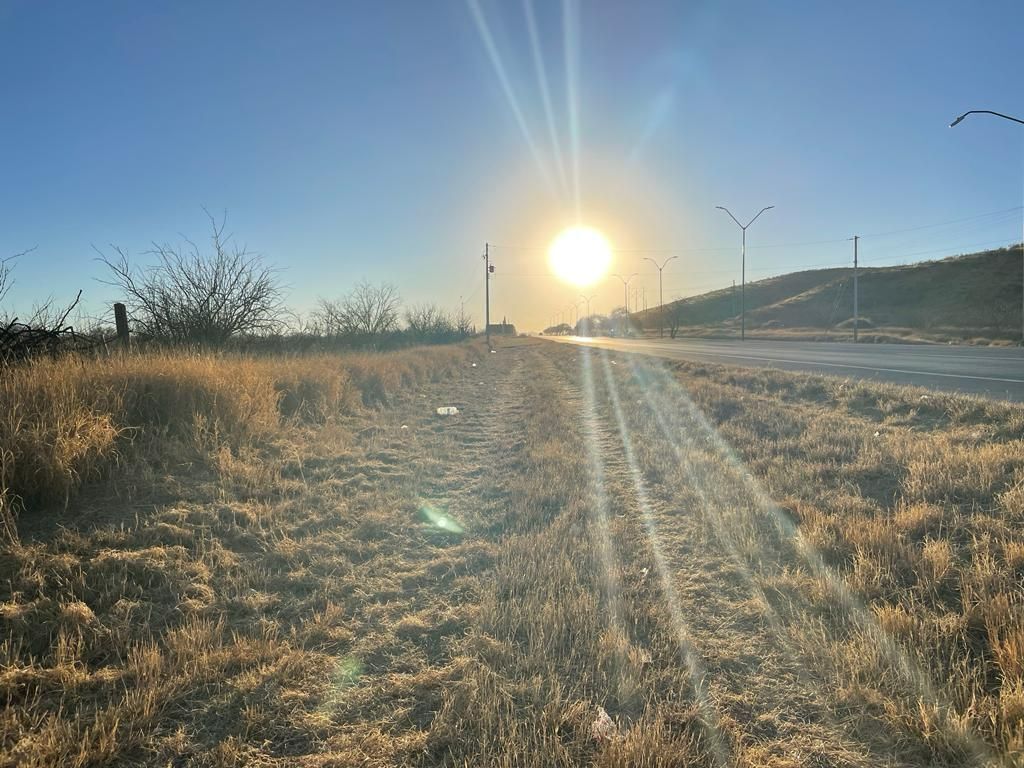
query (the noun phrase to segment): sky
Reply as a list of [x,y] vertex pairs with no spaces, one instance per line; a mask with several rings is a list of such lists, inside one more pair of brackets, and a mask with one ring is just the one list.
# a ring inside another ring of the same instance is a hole
[[357,2],[67,2],[0,0],[0,257],[34,249],[15,262],[15,285],[2,310],[21,312],[47,297],[65,301],[81,289],[86,312],[101,316],[118,297],[96,256],[117,244],[143,267],[152,244],[202,240],[209,229],[204,209],[227,217],[233,237],[279,269],[291,308],[306,314],[320,298],[340,298],[359,280],[394,283],[407,304],[432,302],[454,311],[462,305],[482,324],[484,244],[493,259],[492,320],[506,317],[524,330],[539,330],[585,293],[598,313],[623,304],[622,283],[611,277],[584,291],[558,281],[547,266],[546,248],[562,229],[580,222],[604,232],[615,250],[612,271],[631,275],[655,305],[658,271],[644,259],[677,256],[664,271],[665,301],[740,282],[740,230],[716,205],[726,206],[744,222],[764,206],[775,205],[748,230],[747,279],[816,266],[849,266],[856,233],[864,266],[914,262],[1021,241],[1024,224],[1024,126],[978,114],[950,130],[949,121],[967,109],[990,109],[1024,117],[1023,4],[1017,0],[981,2],[638,2],[586,0],[397,0]]

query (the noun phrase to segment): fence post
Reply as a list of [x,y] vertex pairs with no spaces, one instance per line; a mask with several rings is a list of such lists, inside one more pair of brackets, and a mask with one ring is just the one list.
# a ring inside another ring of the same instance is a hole
[[129,347],[129,329],[126,308],[123,303],[113,303],[114,310],[116,330],[117,337],[120,344],[123,348]]

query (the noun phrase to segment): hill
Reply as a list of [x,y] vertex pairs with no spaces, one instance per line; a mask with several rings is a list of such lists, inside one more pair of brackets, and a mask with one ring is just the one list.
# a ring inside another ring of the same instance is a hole
[[[1021,246],[1006,248],[903,266],[860,268],[858,279],[861,335],[867,340],[1014,342],[1020,339],[1022,301]],[[750,283],[746,286],[747,332],[758,335],[832,338],[852,338],[853,314],[853,268],[834,268],[796,272]],[[740,291],[727,288],[673,302],[665,306],[666,327],[678,323],[678,333],[685,335],[732,335],[739,332]],[[648,332],[659,327],[656,307],[635,316]]]

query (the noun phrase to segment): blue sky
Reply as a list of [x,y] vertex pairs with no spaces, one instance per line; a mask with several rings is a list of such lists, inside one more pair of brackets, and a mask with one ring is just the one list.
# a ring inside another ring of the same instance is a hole
[[[21,311],[44,297],[69,298],[81,287],[90,312],[100,312],[113,297],[92,249],[116,243],[145,263],[148,243],[204,237],[204,207],[229,213],[229,230],[282,269],[292,307],[307,311],[318,296],[339,297],[358,279],[394,282],[408,303],[429,301],[482,314],[482,243],[494,242],[493,313],[537,329],[580,294],[550,276],[543,251],[560,229],[579,220],[606,232],[617,251],[615,271],[640,272],[652,304],[658,280],[641,256],[680,255],[665,272],[666,300],[739,281],[739,231],[714,205],[726,205],[742,219],[775,204],[748,233],[748,278],[850,261],[849,236],[862,234],[861,255],[867,265],[916,261],[1020,240],[1024,199],[1024,126],[976,115],[951,131],[948,121],[970,107],[1024,114],[1020,41],[1024,4],[1013,2],[609,2],[533,0],[537,58],[521,0],[293,3],[28,2],[0,0],[0,106],[0,255],[37,248],[19,261],[9,308]],[[621,303],[621,283],[612,280],[591,289],[598,311]],[[549,89],[550,119],[535,64],[539,58]]]

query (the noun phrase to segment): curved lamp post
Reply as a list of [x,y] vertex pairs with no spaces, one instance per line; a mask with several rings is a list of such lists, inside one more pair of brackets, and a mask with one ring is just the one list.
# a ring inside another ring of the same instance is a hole
[[970,110],[957,117],[950,125],[951,128],[956,126],[968,116],[972,114],[989,114],[1008,120],[1022,124],[1024,124],[1024,120],[997,112],[989,110]]
[[[950,125],[951,128],[956,126],[968,116],[974,114],[989,114],[1006,120],[1024,125],[1024,120],[1001,113],[989,110],[970,110],[957,117]],[[1022,231],[1022,284],[1024,284],[1024,231]],[[1022,343],[1024,343],[1024,296],[1022,296]],[[1024,223],[1021,228],[1024,229]]]

